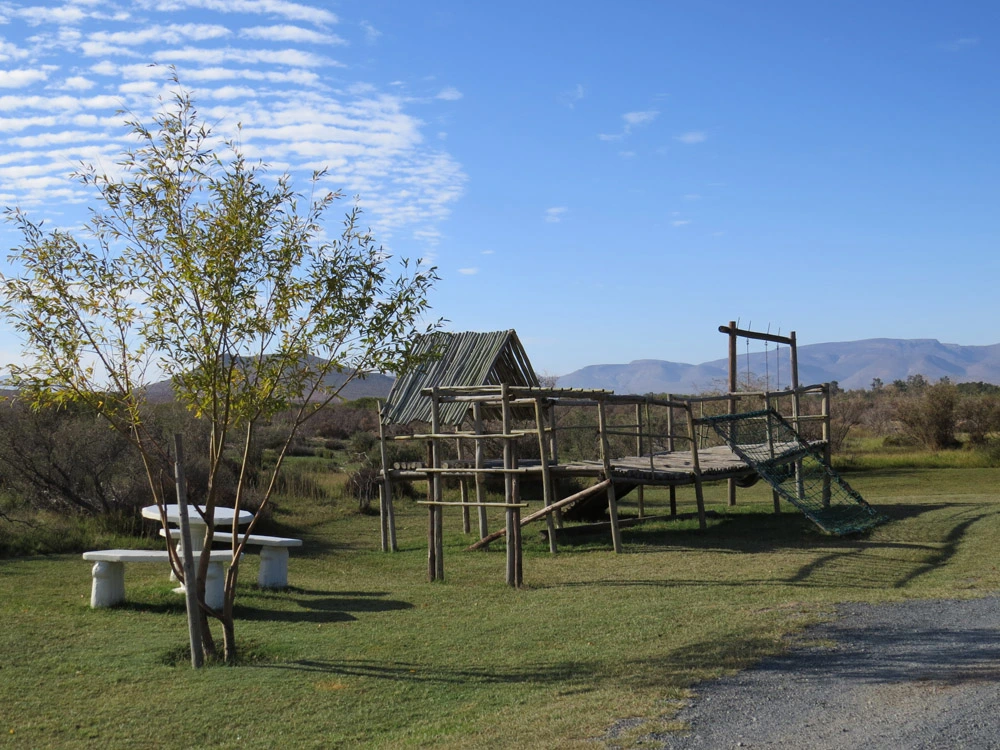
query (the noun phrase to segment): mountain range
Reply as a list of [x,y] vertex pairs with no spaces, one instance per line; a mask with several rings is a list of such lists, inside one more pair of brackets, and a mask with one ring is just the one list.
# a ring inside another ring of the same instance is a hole
[[[954,382],[982,382],[1000,384],[1000,344],[985,346],[967,346],[942,343],[933,339],[878,339],[802,345],[797,348],[800,385],[806,385],[836,381],[844,390],[869,388],[876,377],[886,384],[918,374],[933,382],[945,376]],[[645,359],[622,364],[591,365],[557,378],[559,387],[602,388],[625,394],[665,393],[693,394],[711,390],[726,390],[728,382],[728,359],[720,359],[696,365],[659,360]],[[771,390],[784,388],[790,384],[789,348],[782,346],[776,355],[772,345],[766,359],[763,351],[738,356],[738,376],[741,383],[746,383],[748,370],[755,389],[767,381]]]

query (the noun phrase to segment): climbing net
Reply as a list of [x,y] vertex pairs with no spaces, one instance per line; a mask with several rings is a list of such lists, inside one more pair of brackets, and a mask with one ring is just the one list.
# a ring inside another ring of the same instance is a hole
[[705,422],[752,468],[784,499],[797,507],[826,532],[837,535],[862,532],[886,519],[871,507],[826,461],[821,450],[802,439],[792,425],[772,409],[704,418]]

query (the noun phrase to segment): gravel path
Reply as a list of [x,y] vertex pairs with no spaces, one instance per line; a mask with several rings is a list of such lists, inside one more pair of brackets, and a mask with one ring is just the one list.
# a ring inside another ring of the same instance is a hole
[[839,607],[837,620],[807,630],[805,638],[836,641],[834,648],[798,648],[734,676],[699,686],[695,700],[676,717],[692,727],[689,733],[654,736],[663,748],[745,748],[844,749],[1000,748],[1000,597],[972,600],[929,600],[872,606],[855,604]]

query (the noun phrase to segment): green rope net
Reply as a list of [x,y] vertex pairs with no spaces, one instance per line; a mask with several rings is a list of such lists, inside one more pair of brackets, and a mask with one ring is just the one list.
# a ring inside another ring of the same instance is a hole
[[863,532],[887,519],[874,509],[825,461],[822,453],[802,439],[790,423],[771,409],[705,418],[705,422],[752,468],[785,500],[797,507],[818,526],[830,534],[841,535]]

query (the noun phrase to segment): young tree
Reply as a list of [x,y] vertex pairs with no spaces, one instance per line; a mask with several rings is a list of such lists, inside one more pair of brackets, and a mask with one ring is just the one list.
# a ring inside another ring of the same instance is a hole
[[397,372],[413,361],[411,345],[423,317],[436,270],[402,264],[391,274],[388,255],[359,224],[359,209],[349,211],[337,237],[326,234],[322,219],[340,193],[327,193],[304,200],[293,191],[287,175],[271,179],[262,165],[247,162],[238,144],[219,141],[201,121],[189,94],[178,87],[148,127],[132,117],[126,124],[139,145],[125,152],[115,175],[86,166],[76,176],[97,191],[100,201],[83,231],[90,244],[63,230],[47,231],[15,207],[6,216],[21,230],[23,241],[10,258],[17,272],[0,280],[0,311],[24,339],[27,364],[10,366],[13,383],[38,404],[84,402],[139,448],[153,499],[163,512],[170,450],[144,422],[144,391],[152,376],[171,378],[177,398],[209,425],[208,484],[203,512],[209,531],[196,582],[205,655],[216,653],[208,618],[221,621],[226,662],[236,659],[233,610],[241,553],[256,520],[241,534],[234,523],[232,553],[221,612],[206,607],[204,594],[220,469],[225,454],[236,457],[240,467],[235,496],[237,509],[248,490],[251,448],[255,428],[282,410],[294,413],[273,467],[257,489],[264,506],[269,502],[289,447],[302,424],[335,398],[345,383],[370,371]]

